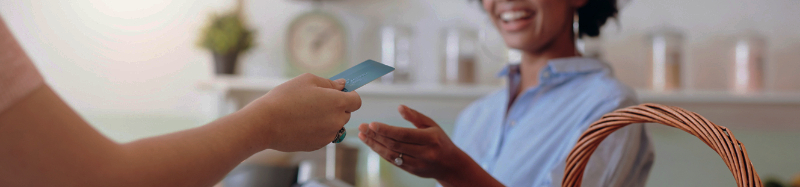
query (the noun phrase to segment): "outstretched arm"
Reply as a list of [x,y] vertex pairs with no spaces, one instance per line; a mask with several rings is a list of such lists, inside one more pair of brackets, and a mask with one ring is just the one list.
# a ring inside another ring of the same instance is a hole
[[64,103],[58,97],[48,86],[42,86],[0,116],[0,183],[4,186],[208,186],[219,180],[242,160],[258,151],[266,148],[265,138],[256,134],[255,125],[241,117],[242,113],[235,113],[201,127],[166,135],[141,140],[125,144],[118,144],[101,135],[83,120]]
[[[265,149],[274,149],[282,151],[309,151],[318,149],[332,141],[336,133],[350,118],[350,113],[358,109],[362,103],[356,92],[340,92],[344,85],[344,80],[332,81],[309,74],[304,74],[277,87],[241,110],[200,127],[123,144],[116,143],[105,137],[89,125],[67,105],[45,84],[41,83],[5,107],[0,107],[0,186],[211,186],[248,156]],[[6,68],[14,64],[25,64],[32,68],[31,63],[0,17],[0,42],[3,46],[0,50],[0,68]],[[0,92],[4,92],[9,88],[0,88]]]

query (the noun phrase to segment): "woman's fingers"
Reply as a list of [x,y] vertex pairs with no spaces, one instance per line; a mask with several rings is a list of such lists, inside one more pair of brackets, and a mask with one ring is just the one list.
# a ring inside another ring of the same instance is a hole
[[417,129],[398,127],[388,125],[378,122],[373,122],[368,125],[369,130],[374,131],[376,134],[390,138],[398,141],[407,143],[424,145],[434,141],[435,139],[427,133],[425,133],[425,129]]
[[402,117],[413,124],[418,128],[426,128],[434,126],[438,126],[438,124],[430,118],[429,117],[414,110],[404,105],[400,105],[398,109],[398,110]]
[[361,133],[365,134],[367,138],[370,138],[378,142],[388,149],[398,152],[408,154],[415,155],[421,154],[425,152],[425,148],[423,145],[413,144],[402,142],[383,136],[379,135],[373,131],[367,129],[367,131],[361,131]]

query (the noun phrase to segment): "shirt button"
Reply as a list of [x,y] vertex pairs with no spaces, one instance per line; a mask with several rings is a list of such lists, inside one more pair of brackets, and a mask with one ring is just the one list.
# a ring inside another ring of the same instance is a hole
[[516,125],[516,121],[511,121],[510,124],[511,126],[515,126]]
[[550,74],[550,73],[546,71],[542,73],[542,77],[545,79],[549,78]]

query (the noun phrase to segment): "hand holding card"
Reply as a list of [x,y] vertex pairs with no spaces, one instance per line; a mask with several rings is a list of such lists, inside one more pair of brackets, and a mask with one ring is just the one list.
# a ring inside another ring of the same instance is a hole
[[[393,71],[395,68],[391,67],[375,61],[371,60],[367,60],[340,73],[330,78],[330,80],[345,79],[346,81],[344,89],[341,91],[348,92],[353,91],[365,85],[370,82],[375,80]],[[338,132],[335,138],[332,142],[334,143],[338,143],[342,142],[346,135],[346,130],[343,128],[338,131]]]
[[261,142],[265,149],[272,149],[286,152],[301,151],[312,151],[328,144],[333,140],[336,134],[350,119],[351,113],[359,109],[361,105],[360,96],[354,92],[345,92],[337,91],[344,88],[344,80],[333,81],[310,74],[303,74],[279,85],[272,89],[268,93],[253,101],[243,108],[235,113],[233,119],[240,120],[239,124],[248,124],[240,127],[254,133],[255,139]]

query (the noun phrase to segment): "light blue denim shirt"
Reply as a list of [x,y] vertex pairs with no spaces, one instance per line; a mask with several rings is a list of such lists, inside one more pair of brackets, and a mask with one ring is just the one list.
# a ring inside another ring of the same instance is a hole
[[[588,58],[575,57],[550,60],[545,68],[539,74],[539,85],[526,90],[518,95],[514,102],[509,104],[510,95],[519,89],[520,78],[519,65],[510,65],[498,75],[509,77],[509,87],[486,96],[474,102],[462,112],[456,122],[453,137],[455,144],[464,151],[492,176],[507,186],[560,186],[564,171],[567,156],[579,137],[591,124],[603,115],[617,109],[637,104],[635,93],[615,78],[609,66],[599,60]],[[654,159],[653,149],[648,134],[642,124],[632,124],[613,133],[604,140],[591,158],[586,170],[582,186],[622,186],[627,187],[644,186]]]

